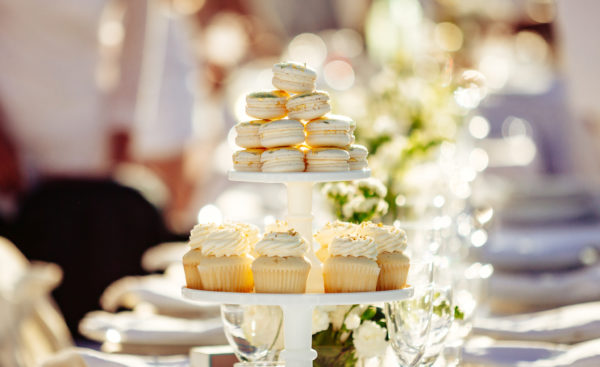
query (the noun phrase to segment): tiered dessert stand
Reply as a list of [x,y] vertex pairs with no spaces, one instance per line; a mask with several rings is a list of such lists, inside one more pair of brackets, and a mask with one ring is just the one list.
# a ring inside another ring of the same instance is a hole
[[287,367],[310,367],[317,354],[311,347],[312,337],[311,333],[312,315],[315,306],[324,305],[341,305],[364,304],[402,300],[411,297],[413,293],[411,288],[388,291],[345,293],[323,293],[323,278],[321,265],[314,252],[312,245],[312,195],[314,182],[346,181],[370,177],[370,169],[343,172],[309,172],[275,173],[229,171],[229,180],[236,181],[270,183],[283,183],[287,185],[288,208],[287,220],[290,226],[299,232],[309,242],[309,251],[307,255],[312,265],[307,284],[306,294],[276,294],[216,292],[183,288],[182,293],[185,298],[206,303],[280,306],[283,310],[284,324],[284,342],[285,348],[282,355]]

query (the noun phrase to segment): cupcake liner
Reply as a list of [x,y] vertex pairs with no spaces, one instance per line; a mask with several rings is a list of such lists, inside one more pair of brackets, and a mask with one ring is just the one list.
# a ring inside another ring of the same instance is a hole
[[389,264],[380,264],[381,271],[378,278],[377,287],[377,291],[390,290],[400,289],[405,288],[410,264],[406,263],[402,264],[395,264],[391,263]]
[[253,263],[252,268],[255,285],[255,292],[260,293],[304,293],[306,288],[306,284],[310,268],[310,264],[306,259],[297,257],[259,257]]
[[376,262],[365,258],[339,257],[330,257],[326,262],[324,266],[324,285],[326,293],[361,292],[375,291],[376,289],[378,276],[380,271]]
[[229,292],[251,292],[253,288],[253,279],[251,267],[251,258],[247,258],[238,256],[231,256],[229,257],[216,257],[208,258],[197,267],[201,277],[202,284],[205,290]]
[[184,270],[187,288],[202,290],[203,288],[202,281],[197,266],[199,264],[184,264]]

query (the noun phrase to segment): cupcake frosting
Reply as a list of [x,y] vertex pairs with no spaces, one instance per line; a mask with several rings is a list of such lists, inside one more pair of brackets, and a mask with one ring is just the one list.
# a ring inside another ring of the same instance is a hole
[[401,252],[405,250],[407,246],[407,237],[405,231],[392,226],[388,226],[380,224],[376,224],[371,222],[365,222],[361,224],[359,231],[361,235],[367,236],[373,238],[377,248],[378,253],[389,252],[387,253]]
[[343,256],[362,257],[366,257],[373,260],[377,260],[377,248],[372,238],[363,236],[349,235],[343,235],[334,238],[329,247],[329,252],[331,256]]
[[258,242],[259,236],[260,231],[258,227],[252,224],[246,223],[236,223],[232,226],[237,229],[243,232],[244,238],[247,242],[250,247],[254,246]]
[[287,221],[276,220],[274,223],[268,224],[265,228],[265,232],[285,232],[291,229]]
[[210,233],[204,241],[201,248],[202,254],[206,256],[215,256],[217,257],[246,255],[249,251],[249,245],[243,233],[238,229],[234,227],[224,226],[219,226]]
[[358,229],[358,225],[351,223],[337,220],[334,222],[329,222],[320,230],[314,235],[315,240],[322,246],[325,247],[329,246],[329,245],[335,237],[340,236],[346,234],[356,234]]
[[203,243],[210,233],[218,227],[215,223],[197,223],[191,231],[190,235],[189,244],[192,249],[197,249],[201,248]]
[[266,233],[263,237],[255,246],[255,250],[259,255],[272,257],[276,256],[283,257],[300,257],[304,256],[308,248],[306,241],[296,232],[292,230],[285,232],[274,232]]

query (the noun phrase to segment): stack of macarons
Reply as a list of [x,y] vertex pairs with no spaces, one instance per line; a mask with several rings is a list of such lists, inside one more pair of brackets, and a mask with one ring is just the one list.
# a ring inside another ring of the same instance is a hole
[[237,133],[236,144],[244,149],[233,154],[234,169],[238,171],[269,172],[318,172],[359,170],[368,167],[366,159],[368,153],[365,147],[354,144],[354,130],[356,126],[352,120],[344,116],[326,115],[331,109],[327,92],[315,90],[316,72],[304,65],[291,62],[274,64],[272,83],[278,90],[251,93],[246,96],[246,114],[257,119],[239,123],[235,127]]

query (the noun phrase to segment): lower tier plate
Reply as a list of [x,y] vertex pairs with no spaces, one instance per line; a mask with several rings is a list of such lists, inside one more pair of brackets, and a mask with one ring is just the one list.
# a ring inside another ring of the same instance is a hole
[[250,172],[230,170],[228,173],[229,180],[234,181],[252,182],[273,183],[298,182],[322,182],[345,181],[355,180],[370,177],[371,170],[367,168],[368,169],[338,172]]
[[327,293],[319,294],[315,293],[293,294],[242,293],[230,292],[219,292],[198,290],[182,287],[182,293],[183,297],[189,300],[205,303],[218,304],[235,304],[258,305],[287,305],[291,304],[298,305],[340,305],[363,304],[403,300],[412,297],[413,291],[411,287],[398,290],[367,292],[343,293]]

